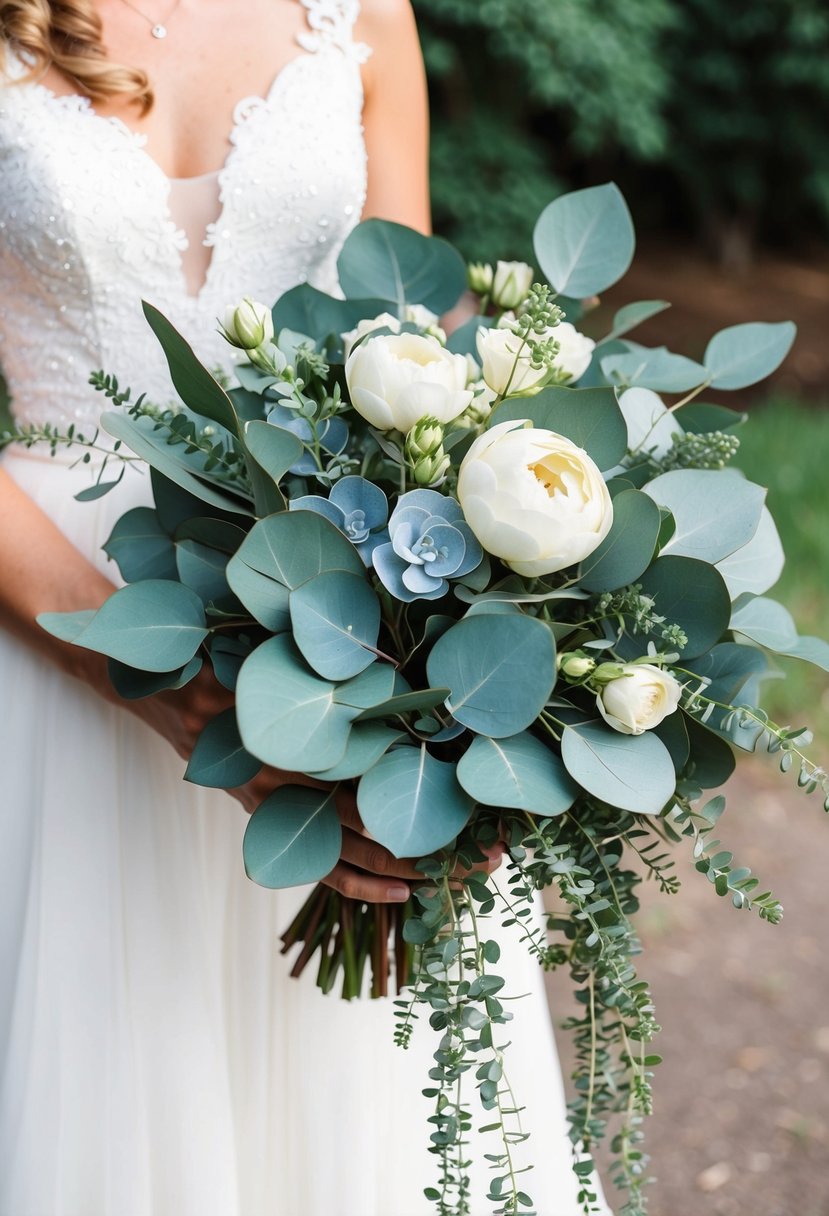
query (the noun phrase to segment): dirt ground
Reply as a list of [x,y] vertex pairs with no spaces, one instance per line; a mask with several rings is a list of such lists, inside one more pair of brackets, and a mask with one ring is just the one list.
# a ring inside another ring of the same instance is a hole
[[[709,338],[722,327],[743,322],[794,320],[798,326],[798,339],[782,370],[770,382],[775,391],[816,400],[829,401],[829,250],[819,248],[810,256],[785,256],[761,252],[750,267],[742,271],[726,271],[706,260],[699,251],[691,247],[647,242],[638,251],[632,267],[624,279],[607,294],[602,303],[602,313],[589,320],[590,332],[594,333],[594,322],[604,322],[620,304],[642,299],[668,299],[673,307],[636,330],[630,337],[646,345],[666,344],[678,353],[699,359]],[[757,397],[757,393],[723,395],[742,408]],[[608,331],[599,324],[595,333]],[[766,386],[761,386],[760,397],[766,394]]]
[[[689,852],[677,856],[683,888],[677,897],[662,897],[653,884],[645,885],[639,923],[644,950],[638,969],[651,983],[662,1033],[654,1047],[665,1059],[655,1071],[655,1114],[647,1127],[647,1145],[658,1180],[649,1194],[652,1216],[829,1216],[829,887],[829,821],[817,797],[798,793],[790,776],[776,775],[769,758],[749,758],[731,786],[719,836],[741,864],[750,865],[785,905],[785,920],[776,928],[718,898],[704,876],[693,870]],[[551,1004],[558,1024],[571,1007],[568,977],[555,975],[550,982]],[[558,1034],[566,1076],[568,1071],[568,1037]]]

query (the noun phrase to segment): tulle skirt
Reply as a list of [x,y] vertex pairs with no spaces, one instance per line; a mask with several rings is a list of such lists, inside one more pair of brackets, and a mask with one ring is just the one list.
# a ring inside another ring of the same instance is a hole
[[[425,1216],[433,1210],[421,1192],[436,1179],[438,1161],[426,1152],[430,1103],[421,1095],[435,1037],[423,1019],[407,1053],[394,1045],[391,1002],[346,1002],[319,994],[310,975],[292,981],[278,939],[306,892],[258,889],[244,874],[240,848],[247,817],[229,796],[182,783],[183,764],[169,746],[128,712],[110,705],[0,631],[0,1216]],[[492,928],[505,940],[503,966],[509,992],[529,994],[513,1005],[511,1078],[533,1136],[523,1152],[537,1166],[525,1180],[542,1216],[575,1216],[580,1210],[571,1169],[561,1082],[540,970],[511,934]],[[117,576],[100,551],[117,516],[149,498],[148,478],[131,469],[115,493],[81,505],[71,496],[90,482],[90,470],[16,451],[2,465],[87,557]],[[475,1216],[488,1213],[486,1165],[475,1171]]]

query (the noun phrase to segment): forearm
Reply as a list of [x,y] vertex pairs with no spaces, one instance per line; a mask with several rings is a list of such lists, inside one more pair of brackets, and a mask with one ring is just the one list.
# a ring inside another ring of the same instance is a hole
[[72,611],[99,607],[114,589],[113,584],[92,565],[67,539],[48,516],[35,504],[4,470],[0,469],[0,621],[3,627],[66,672],[90,684],[108,698],[113,695],[106,673],[106,660],[101,656],[55,639],[38,626],[36,619],[38,613],[52,611]]

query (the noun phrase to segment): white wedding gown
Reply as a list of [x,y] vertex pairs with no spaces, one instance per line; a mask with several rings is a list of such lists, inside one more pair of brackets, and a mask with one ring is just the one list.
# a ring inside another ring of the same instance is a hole
[[[270,893],[246,880],[240,857],[246,816],[229,796],[186,786],[174,750],[130,714],[107,704],[0,631],[0,1216],[424,1216],[433,1210],[421,1193],[436,1177],[437,1161],[426,1152],[428,1103],[420,1094],[433,1045],[424,1022],[408,1054],[393,1046],[389,1003],[347,1003],[319,994],[310,975],[293,982],[277,942],[303,892]],[[336,252],[360,215],[365,183],[360,64],[369,51],[352,40],[356,1],[302,0],[308,21],[292,59],[264,98],[245,99],[237,108],[227,160],[218,175],[171,183],[122,121],[97,116],[87,101],[16,81],[23,65],[8,52],[0,94],[0,357],[18,421],[93,431],[102,400],[88,385],[89,370],[103,367],[155,401],[171,398],[164,364],[140,312],[140,298],[152,300],[189,337],[208,365],[228,364],[228,349],[215,332],[215,317],[244,294],[269,301],[302,280],[336,291]],[[526,1155],[537,1163],[526,1183],[542,1216],[577,1216],[561,1082],[539,968],[512,939],[504,961],[510,992],[531,994],[515,1004],[511,1074],[533,1135]],[[116,578],[100,549],[118,515],[149,498],[148,478],[131,469],[116,491],[94,503],[76,503],[72,495],[92,481],[89,469],[42,448],[7,451],[1,464],[86,556]],[[475,1216],[489,1211],[484,1167],[477,1172]]]

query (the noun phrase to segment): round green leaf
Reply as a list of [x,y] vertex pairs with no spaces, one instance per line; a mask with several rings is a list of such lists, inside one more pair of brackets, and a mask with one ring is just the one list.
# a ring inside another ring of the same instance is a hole
[[299,786],[282,786],[267,798],[252,815],[244,835],[243,854],[246,872],[253,881],[266,888],[279,889],[319,881],[331,871],[338,861],[342,844],[342,831],[336,808],[333,792],[315,790]]
[[647,320],[661,313],[671,306],[668,302],[660,300],[647,300],[628,304],[619,309],[615,314],[611,331],[601,344],[617,340]]
[[199,672],[204,664],[201,656],[196,655],[190,662],[180,669],[171,672],[155,673],[142,671],[112,659],[108,659],[108,674],[114,689],[119,696],[127,700],[135,700],[154,695],[160,691],[177,689],[186,686]]
[[124,581],[130,583],[146,579],[178,579],[175,554],[172,542],[162,527],[157,512],[150,507],[139,507],[128,511],[118,519],[103,548],[108,557],[116,562]]
[[767,660],[763,653],[754,647],[728,642],[717,645],[688,664],[690,670],[711,682],[704,691],[704,695],[727,705],[738,704],[741,690],[752,677],[767,670]]
[[[169,672],[188,664],[208,635],[202,601],[191,589],[177,582],[165,580],[145,580],[122,588],[113,593],[75,636],[56,635],[141,670],[155,672]],[[37,619],[49,632],[56,632],[50,625],[58,626],[61,614],[44,614]],[[81,614],[65,614],[75,618]]]
[[763,510],[766,492],[763,488],[729,471],[687,469],[672,471],[658,476],[643,488],[646,494],[673,514],[676,525],[675,533],[665,548],[665,553],[694,558],[711,563],[716,563],[747,544],[757,531]]
[[555,684],[555,644],[550,630],[539,619],[509,614],[466,617],[439,638],[427,659],[427,677],[432,686],[450,688],[447,708],[458,721],[480,734],[498,738],[514,735],[530,726],[542,710]]
[[566,194],[553,201],[542,213],[535,227],[534,246],[538,264],[556,292],[582,298],[603,292],[624,275],[631,263],[635,247],[635,235],[629,210],[619,189],[612,182]]
[[749,542],[716,564],[729,589],[732,599],[746,593],[761,594],[770,589],[778,581],[785,564],[785,556],[779,534],[772,516],[767,507],[764,507],[755,533]]
[[676,782],[674,766],[669,751],[658,737],[650,731],[638,736],[628,736],[614,731],[602,723],[592,721],[565,728],[562,739],[562,760],[571,777],[590,794],[615,807],[639,814],[658,814],[675,792]]
[[798,637],[796,625],[791,615],[783,605],[765,597],[752,597],[736,605],[731,621],[732,630],[771,650],[783,653],[790,651],[797,643]]
[[466,824],[472,812],[473,803],[458,783],[454,764],[440,761],[430,755],[424,745],[419,748],[403,747],[387,753],[361,778],[357,793],[358,810],[368,831],[397,857],[422,857],[450,844]]
[[292,590],[327,570],[344,570],[365,577],[365,567],[355,547],[333,524],[315,511],[297,510],[272,515],[256,523],[235,555],[234,562],[248,567]]
[[726,741],[691,718],[686,719],[690,748],[690,779],[704,789],[715,789],[727,782],[735,770],[736,762],[733,750]]
[[337,263],[340,286],[347,297],[372,297],[393,302],[401,314],[405,304],[422,304],[440,315],[454,306],[466,289],[466,267],[460,255],[445,240],[425,236],[403,225],[372,218],[359,224],[345,241]]
[[602,470],[615,467],[627,451],[627,427],[617,401],[615,390],[611,388],[578,388],[550,387],[529,398],[509,398],[493,411],[488,422],[488,427],[509,420],[529,419],[534,426],[551,430],[566,437],[585,450]]
[[712,338],[705,353],[704,362],[713,388],[724,390],[739,390],[752,385],[772,374],[788,355],[796,335],[796,327],[792,322],[766,323],[755,322],[731,326],[721,331]]
[[364,576],[337,570],[325,572],[309,580],[290,594],[290,613],[295,643],[311,667],[320,675],[329,680],[340,681],[357,675],[375,661],[381,615],[379,600]]
[[651,563],[659,535],[661,520],[659,508],[651,498],[635,489],[621,491],[613,500],[613,522],[610,532],[600,546],[581,564],[577,581],[581,587],[592,592],[612,591],[636,581]]
[[351,723],[359,711],[352,707],[338,704],[334,698],[335,686],[310,673],[287,635],[280,635],[263,643],[245,661],[239,673],[236,689],[239,731],[245,748],[265,763],[290,771],[318,771],[335,766],[345,754]]
[[350,734],[345,754],[340,762],[331,768],[313,774],[318,780],[331,782],[353,779],[360,776],[373,767],[392,745],[405,737],[403,733],[392,729],[380,723],[368,722],[364,724],[356,724]]
[[722,577],[713,566],[690,558],[667,556],[658,558],[648,569],[639,581],[645,594],[654,598],[657,613],[665,617],[666,623],[679,625],[687,635],[688,643],[682,652],[683,660],[704,654],[721,638],[728,628],[731,611],[730,597]]
[[650,348],[636,346],[625,354],[609,354],[601,358],[601,368],[608,380],[612,383],[670,393],[686,392],[703,383],[707,378],[706,368],[684,356],[671,353],[666,347]]
[[176,543],[175,554],[180,581],[194,590],[205,604],[218,601],[228,596],[229,588],[225,573],[228,555],[189,538]]
[[262,767],[261,762],[246,751],[242,743],[238,728],[235,709],[231,707],[208,722],[199,735],[187,766],[184,779],[194,784],[214,788],[232,789],[253,779]]
[[572,805],[578,792],[559,759],[543,742],[526,732],[498,740],[480,736],[475,739],[458,764],[457,774],[460,784],[472,798],[483,805],[524,810],[547,816],[561,815]]

